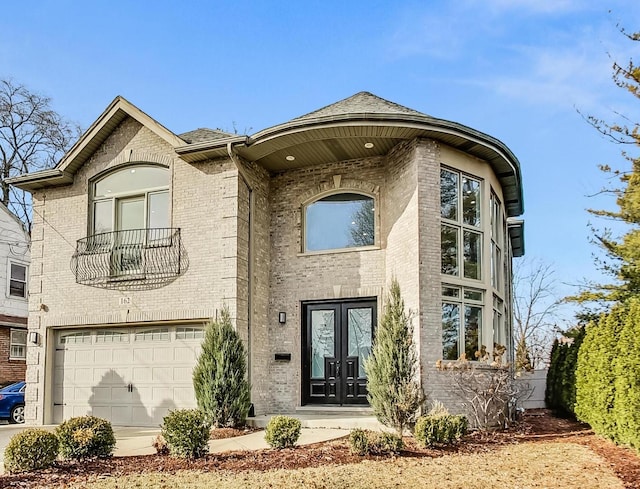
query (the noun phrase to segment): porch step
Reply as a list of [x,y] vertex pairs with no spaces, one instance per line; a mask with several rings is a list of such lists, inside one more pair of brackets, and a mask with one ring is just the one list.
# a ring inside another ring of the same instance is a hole
[[[300,420],[303,428],[316,428],[339,429],[350,430],[356,428],[376,430],[382,430],[384,427],[375,417],[371,408],[345,408],[341,409],[335,407],[313,406],[307,407],[297,408],[295,413],[286,415],[296,418]],[[247,418],[247,423],[252,426],[260,428],[264,428],[270,420],[277,413],[271,414],[260,415],[253,418]]]

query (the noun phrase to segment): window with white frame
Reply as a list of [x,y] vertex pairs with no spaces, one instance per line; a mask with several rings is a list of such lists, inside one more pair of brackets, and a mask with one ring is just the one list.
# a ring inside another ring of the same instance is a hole
[[110,275],[115,276],[143,273],[145,256],[144,247],[164,246],[171,235],[169,227],[169,194],[170,172],[164,167],[138,164],[112,172],[93,183],[92,190],[90,242],[87,251],[97,253],[110,253]]
[[462,278],[482,280],[481,260],[482,254],[482,240],[481,181],[451,169],[441,168],[441,273]]
[[501,202],[492,190],[490,200],[491,238],[491,284],[498,291],[502,292],[504,287],[503,266],[503,248],[504,232],[503,223],[504,221]]
[[26,359],[27,330],[16,329],[12,329],[10,333],[10,359]]
[[304,210],[304,252],[372,246],[375,245],[376,234],[375,217],[375,199],[371,196],[354,192],[343,192],[328,195],[318,199],[307,205]]
[[442,315],[443,349],[442,359],[457,361],[464,353],[466,360],[476,360],[475,353],[481,350],[483,304],[484,294],[483,290],[445,284],[442,287]]
[[8,289],[9,293],[9,297],[20,298],[27,298],[27,266],[25,265],[13,262],[9,262],[9,284]]

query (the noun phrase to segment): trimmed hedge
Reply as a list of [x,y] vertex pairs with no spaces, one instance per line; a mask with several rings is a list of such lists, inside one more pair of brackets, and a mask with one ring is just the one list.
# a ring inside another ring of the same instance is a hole
[[351,430],[349,437],[349,441],[351,452],[358,455],[363,456],[370,454],[383,455],[394,455],[399,453],[404,447],[404,443],[402,437],[395,433],[387,432],[380,432],[369,430],[356,428]]
[[587,328],[586,335],[578,353],[578,363],[576,371],[576,417],[589,424],[597,434],[609,438],[617,443],[629,445],[640,451],[640,298],[634,298],[623,304],[615,306],[608,314],[601,316],[599,322],[590,324]]
[[[195,409],[182,409],[178,410],[170,411],[168,415],[163,418],[163,423],[161,429],[161,435],[165,442],[171,455],[183,458],[199,458],[205,455],[208,451],[208,443],[210,436],[211,422],[208,416],[202,411]],[[162,448],[160,439],[156,450],[159,451],[158,447]]]
[[442,415],[428,415],[420,417],[417,421],[414,430],[414,435],[417,441],[424,447],[432,447],[438,445],[442,445],[453,444],[465,435],[468,429],[468,421],[466,417],[462,415],[455,415],[446,414]]
[[586,328],[580,327],[566,333],[565,336],[573,340],[572,342],[560,342],[556,339],[553,344],[550,357],[550,364],[546,381],[545,401],[548,408],[565,415],[575,416],[576,390],[576,385],[575,376],[578,359],[578,353],[586,333]]
[[280,415],[278,416],[274,416],[268,423],[265,430],[265,441],[273,448],[281,449],[294,447],[301,433],[301,423],[298,419],[287,416]]
[[58,455],[59,443],[56,435],[43,429],[35,428],[30,428],[13,436],[6,448],[4,454],[4,462],[5,470],[9,473],[15,473],[47,468],[51,466]]
[[56,428],[55,433],[59,441],[61,456],[66,459],[76,460],[94,457],[105,458],[111,456],[115,447],[116,441],[111,424],[107,420],[91,416],[82,416],[72,418],[62,423]]

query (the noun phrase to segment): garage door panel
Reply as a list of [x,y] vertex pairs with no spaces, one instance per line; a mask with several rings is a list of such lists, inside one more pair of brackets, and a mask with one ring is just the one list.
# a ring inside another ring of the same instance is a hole
[[74,373],[73,377],[73,381],[77,384],[86,384],[91,385],[93,382],[93,368],[76,367],[75,369],[70,371]]
[[132,420],[132,407],[127,405],[120,406],[112,406],[111,411],[111,415],[110,417],[112,424],[119,425],[124,425],[131,424]]
[[126,345],[114,345],[113,356],[113,360],[114,364],[119,365],[131,364],[133,361],[133,353],[130,348]]
[[172,399],[173,398],[175,402],[188,408],[196,407],[197,403],[195,399],[193,388],[187,387],[177,387],[173,389]]
[[152,379],[152,368],[148,367],[134,367],[132,370],[132,379],[134,383],[143,382],[150,382]]
[[134,347],[133,354],[133,362],[138,364],[151,365],[153,362],[153,348],[147,347]]
[[113,361],[113,354],[114,352],[110,349],[96,349],[94,356],[94,363],[102,363],[111,364]]
[[173,381],[173,368],[169,367],[154,367],[152,370],[152,381],[160,383],[167,383]]
[[191,383],[193,378],[193,367],[192,366],[188,367],[178,367],[174,368],[174,372],[173,373],[175,381],[183,383]]
[[94,357],[95,351],[92,349],[86,349],[88,350],[75,351],[75,363],[78,365],[94,365]]
[[98,406],[93,406],[92,411],[92,415],[98,417],[106,419],[111,419],[111,406],[103,405],[96,405]]
[[163,362],[165,363],[169,362],[173,362],[174,358],[174,352],[173,348],[154,348],[152,353],[153,363],[159,363]]
[[[93,387],[93,402],[98,403],[110,401],[112,397],[112,389],[109,387]],[[91,404],[91,398],[90,401]]]

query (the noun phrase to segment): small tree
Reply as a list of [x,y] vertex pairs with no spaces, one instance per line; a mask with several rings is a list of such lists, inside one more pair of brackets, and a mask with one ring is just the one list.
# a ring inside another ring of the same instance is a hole
[[194,388],[198,406],[210,419],[212,424],[216,427],[232,427],[244,425],[250,405],[250,386],[246,377],[247,370],[245,348],[238,334],[233,327],[228,309],[225,307],[220,314],[220,318],[209,323],[207,327],[201,353],[193,373]]
[[365,368],[368,378],[368,399],[378,420],[385,425],[394,428],[401,436],[405,428],[414,421],[418,409],[425,399],[418,378],[418,363],[413,338],[413,330],[410,318],[406,313],[398,282],[394,279],[391,285],[389,295],[385,304],[385,311],[376,333],[375,342],[370,356],[365,362]]

